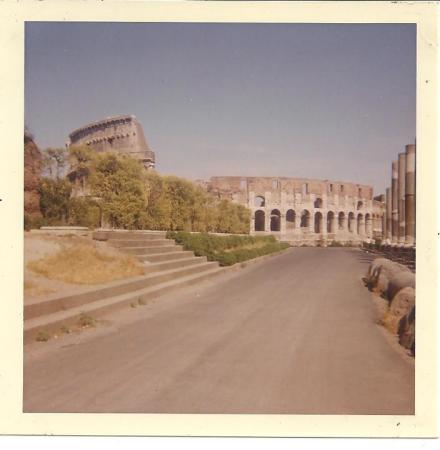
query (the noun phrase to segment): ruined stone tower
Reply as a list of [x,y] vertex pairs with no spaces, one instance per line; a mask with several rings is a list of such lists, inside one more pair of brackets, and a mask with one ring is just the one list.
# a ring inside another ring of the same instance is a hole
[[116,151],[123,154],[127,154],[141,161],[146,169],[155,168],[155,154],[150,149],[145,138],[142,127],[134,115],[119,115],[121,116],[110,117],[100,121],[90,123],[73,131],[69,136],[69,140],[66,146],[85,145],[97,151]]

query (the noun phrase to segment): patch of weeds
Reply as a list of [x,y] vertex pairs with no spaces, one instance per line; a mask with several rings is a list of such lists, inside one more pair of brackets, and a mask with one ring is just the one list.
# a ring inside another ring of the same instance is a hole
[[47,342],[50,338],[51,337],[49,333],[45,331],[39,331],[36,337],[36,341],[41,342]]
[[83,328],[91,327],[95,327],[97,322],[97,320],[91,316],[85,313],[81,313],[79,317],[78,322],[79,326]]
[[72,330],[68,327],[65,325],[63,325],[60,329],[61,333],[65,334],[69,334],[72,333]]
[[145,306],[147,303],[146,299],[140,297],[138,300],[138,304],[142,306]]
[[130,304],[131,308],[135,308],[139,305],[135,302],[131,302]]

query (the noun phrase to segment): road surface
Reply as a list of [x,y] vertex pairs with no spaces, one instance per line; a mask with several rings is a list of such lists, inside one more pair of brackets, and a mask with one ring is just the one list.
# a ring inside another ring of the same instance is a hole
[[144,306],[118,314],[96,329],[82,332],[80,336],[68,336],[55,342],[31,344],[25,352],[24,381],[24,412],[132,412],[155,413],[260,413],[319,414],[414,414],[414,364],[391,344],[375,321],[375,309],[371,294],[361,281],[368,264],[365,254],[358,250],[341,248],[297,248],[220,277],[207,284],[159,299]]

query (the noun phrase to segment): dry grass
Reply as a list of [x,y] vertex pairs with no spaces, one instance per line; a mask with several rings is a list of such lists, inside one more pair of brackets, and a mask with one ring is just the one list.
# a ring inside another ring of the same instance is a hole
[[24,293],[27,295],[39,295],[48,294],[54,292],[54,290],[50,288],[41,286],[36,283],[36,282],[28,280],[24,280]]
[[34,272],[47,278],[75,284],[94,284],[103,283],[119,279],[141,275],[145,273],[144,269],[134,257],[127,255],[112,254],[98,249],[91,245],[80,244],[63,248],[56,253],[28,263],[27,267]]

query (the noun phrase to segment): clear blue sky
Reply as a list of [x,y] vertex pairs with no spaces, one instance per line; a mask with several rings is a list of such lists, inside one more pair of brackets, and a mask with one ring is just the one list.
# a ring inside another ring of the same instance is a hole
[[416,131],[416,26],[412,24],[369,25],[321,24],[246,24],[52,23],[26,23],[25,98],[25,120],[41,148],[63,146],[72,130],[89,122],[120,114],[135,114],[141,123],[150,146],[156,153],[158,172],[196,179],[218,175],[291,176],[351,181],[373,185],[375,194],[381,193],[390,183],[391,162],[407,143],[413,143]]

